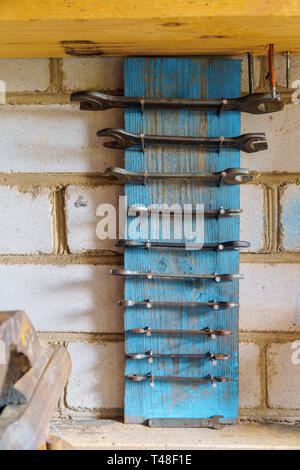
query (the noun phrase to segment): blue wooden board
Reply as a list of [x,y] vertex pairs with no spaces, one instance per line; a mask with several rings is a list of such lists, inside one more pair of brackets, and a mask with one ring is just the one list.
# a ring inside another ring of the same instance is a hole
[[[225,375],[232,381],[227,384],[219,384],[215,390],[208,384],[157,382],[153,388],[149,382],[136,383],[126,379],[125,392],[125,423],[141,423],[150,418],[204,418],[222,414],[227,421],[237,418],[238,394],[238,309],[225,310],[165,308],[126,308],[124,315],[126,352],[131,353],[149,351],[167,353],[225,353],[231,356],[228,361],[218,361],[217,366],[213,366],[210,361],[188,360],[154,360],[152,365],[146,360],[126,360],[126,375],[133,373],[144,374],[151,371],[155,375],[203,376],[210,374],[220,376]],[[224,97],[238,97],[240,93],[240,61],[208,58],[130,58],[125,61],[125,95],[139,96],[196,98],[203,97],[219,98]],[[181,135],[236,136],[240,134],[240,112],[224,112],[219,116],[214,112],[152,110],[140,111],[132,109],[125,112],[125,127],[128,131],[149,134]],[[153,249],[149,251],[142,249],[125,249],[125,269],[140,271],[154,271],[176,273],[239,273],[239,252],[212,252]],[[138,150],[126,150],[125,155],[125,166],[126,170],[152,172],[217,171],[240,166],[240,156],[238,151],[224,149],[220,154],[187,148],[165,148],[147,149],[144,153]],[[191,183],[168,184],[159,182],[144,185],[126,184],[125,191],[128,205],[139,204],[147,205],[152,204],[194,203],[205,204],[205,209],[239,208],[239,187],[226,185],[221,187]],[[154,301],[192,301],[229,300],[238,301],[238,281],[217,283],[210,281],[178,281],[125,279],[125,299],[142,300],[149,298]],[[234,336],[218,337],[214,342],[203,336],[173,335],[153,335],[149,337],[130,333],[129,329],[148,326],[159,329],[201,329],[209,325],[213,328],[234,329]],[[239,217],[205,220],[205,242],[239,240]],[[144,240],[145,234],[142,225],[139,239]],[[157,239],[161,236],[160,229],[156,227]]]

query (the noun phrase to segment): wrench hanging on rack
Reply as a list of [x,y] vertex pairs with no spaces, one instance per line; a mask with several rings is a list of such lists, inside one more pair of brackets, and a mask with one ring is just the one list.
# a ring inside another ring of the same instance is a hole
[[[126,240],[119,240],[115,245],[116,247],[133,248],[144,248],[149,250],[152,248],[162,248],[183,249],[187,249],[187,244],[183,242],[176,243],[168,242],[152,241],[154,242],[148,241]],[[232,250],[238,250],[242,248],[247,248],[251,246],[249,242],[243,241],[228,241],[224,242],[211,243],[197,244],[196,242],[194,248],[192,243],[190,243],[188,249],[191,250],[200,250],[198,249],[207,250],[223,251]]]
[[147,359],[149,363],[153,363],[153,359],[177,359],[198,360],[196,359],[203,360],[207,360],[211,361],[214,366],[219,361],[228,360],[230,356],[227,354],[212,354],[210,351],[205,354],[168,354],[154,353],[151,349],[144,353],[127,353],[126,358],[133,360],[140,360]]
[[97,136],[102,137],[110,137],[116,140],[103,143],[104,147],[114,149],[127,149],[133,147],[138,146],[144,151],[146,146],[183,146],[196,147],[219,152],[224,148],[234,149],[250,153],[259,152],[268,148],[265,133],[250,133],[241,135],[237,137],[208,137],[180,136],[152,135],[136,134],[120,129],[106,128],[97,132]]
[[210,383],[216,389],[217,383],[228,383],[229,379],[223,376],[219,377],[215,377],[210,375],[203,377],[197,377],[163,376],[153,376],[152,372],[144,375],[136,374],[130,374],[125,377],[134,382],[140,382],[150,380],[150,384],[152,387],[155,385],[155,381],[162,381],[185,382],[191,382],[201,384]]
[[192,335],[206,335],[212,340],[216,339],[217,336],[225,336],[234,334],[232,330],[228,330],[220,329],[214,330],[209,326],[203,329],[199,330],[173,330],[153,329],[149,326],[142,328],[136,328],[129,330],[131,333],[138,334],[144,334],[149,337],[153,334],[170,334],[181,335],[185,334]]
[[238,308],[239,304],[235,302],[231,301],[221,301],[191,302],[185,302],[163,301],[152,301],[151,299],[147,299],[143,301],[125,300],[119,300],[118,303],[121,306],[129,308],[129,307],[144,306],[148,309],[152,309],[154,307],[184,307],[188,308],[205,307],[212,307],[212,309],[216,311],[220,309],[225,309]]
[[77,92],[72,94],[70,98],[71,102],[79,102],[81,110],[101,111],[113,108],[136,108],[142,111],[145,109],[164,109],[181,110],[179,109],[206,111],[215,111],[219,112],[228,111],[238,111],[253,114],[264,114],[281,111],[283,108],[283,104],[280,100],[280,95],[276,94],[274,98],[268,93],[256,93],[237,98],[203,99],[162,98],[146,97],[135,97],[115,96],[93,91]]
[[191,183],[216,182],[220,186],[224,183],[232,185],[236,185],[250,182],[254,179],[249,173],[249,169],[237,168],[230,168],[219,172],[209,173],[186,172],[180,173],[148,173],[147,171],[143,172],[132,172],[122,168],[114,167],[110,167],[105,170],[105,174],[108,176],[115,177],[119,184],[135,183],[140,184],[145,184],[148,182],[156,182],[161,181],[165,183],[182,183],[180,182]]
[[145,272],[141,272],[119,269],[111,269],[109,274],[120,276],[135,278],[140,278],[150,280],[154,279],[175,280],[187,280],[191,281],[206,280],[212,280],[216,282],[227,281],[239,280],[245,277],[241,274],[219,274],[215,273],[211,274],[183,274],[165,273],[151,272],[153,271]]
[[181,209],[176,209],[161,207],[155,205],[151,205],[147,207],[143,206],[136,206],[138,205],[128,207],[127,212],[127,216],[141,216],[148,217],[154,215],[160,215],[164,216],[165,214],[169,216],[184,215],[191,215],[193,216],[198,214],[208,218],[209,217],[217,217],[215,218],[223,217],[227,217],[238,216],[244,211],[241,209],[225,209],[221,206],[220,209],[212,210],[202,210],[195,208],[189,209],[185,208]]

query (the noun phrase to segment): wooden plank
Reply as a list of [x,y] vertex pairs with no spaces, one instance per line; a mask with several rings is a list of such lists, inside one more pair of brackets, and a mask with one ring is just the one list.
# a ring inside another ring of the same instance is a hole
[[59,399],[67,382],[71,369],[71,360],[68,351],[63,346],[53,346],[53,353],[39,380],[31,397],[29,403],[18,406],[8,406],[2,411],[0,419],[0,450],[32,450],[36,449],[45,442],[48,434],[48,425],[55,406]]
[[[21,311],[4,311],[0,313],[0,395],[4,388],[14,385],[31,366],[37,362],[40,354],[41,347],[34,328],[25,312]],[[13,367],[10,367],[9,374],[7,374],[8,368],[10,361],[13,361]]]
[[[141,423],[150,418],[208,418],[213,415],[223,415],[227,421],[237,418],[238,390],[238,356],[237,351],[238,309],[215,311],[154,308],[127,308],[125,312],[126,352],[131,353],[149,351],[167,353],[204,353],[209,352],[230,354],[230,361],[220,361],[215,368],[209,361],[189,361],[185,359],[148,362],[128,359],[126,363],[126,374],[151,372],[155,375],[205,376],[209,374],[220,376],[224,375],[231,379],[230,384],[220,384],[216,390],[209,385],[200,385],[158,382],[153,389],[148,382],[136,383],[126,379],[125,408],[125,422],[130,423]],[[240,88],[240,62],[231,60],[152,58],[126,59],[124,74],[125,94],[131,96],[176,97],[189,98],[202,97],[219,98],[224,96],[238,97]],[[126,110],[125,115],[125,126],[128,131],[148,134],[234,136],[240,133],[240,115],[236,112],[217,114],[212,112],[147,110],[142,114],[136,110]],[[239,269],[239,252],[216,252],[160,250],[125,249],[125,269],[140,271],[152,271],[187,273],[237,273]],[[232,167],[239,167],[240,161],[239,152],[235,150],[223,150],[220,154],[192,149],[159,149],[142,152],[131,150],[125,151],[125,166],[127,170],[152,172],[217,171]],[[239,187],[225,186],[219,188],[188,183],[182,184],[150,183],[144,186],[129,184],[124,187],[128,205],[204,203],[206,209],[239,208]],[[125,299],[141,300],[149,298],[154,301],[181,301],[238,300],[238,281],[215,284],[211,281],[197,282],[127,279],[125,283]],[[233,329],[235,334],[213,341],[189,335],[178,336],[154,335],[147,337],[130,333],[129,329],[149,326],[159,329],[200,329],[209,325],[213,328]],[[239,240],[239,219],[224,219],[205,221],[205,242]],[[130,238],[145,239],[145,221],[141,221],[141,235]],[[162,238],[157,226],[153,235]]]
[[293,0],[280,1],[260,0],[199,0],[195,2],[178,0],[128,0],[95,1],[91,0],[66,2],[62,0],[46,0],[42,2],[37,0],[3,0],[0,4],[0,57],[56,57],[79,56],[162,55],[229,54],[240,54],[248,51],[259,54],[265,54],[267,43],[274,43],[276,52],[290,51],[298,54],[300,50],[300,3]]

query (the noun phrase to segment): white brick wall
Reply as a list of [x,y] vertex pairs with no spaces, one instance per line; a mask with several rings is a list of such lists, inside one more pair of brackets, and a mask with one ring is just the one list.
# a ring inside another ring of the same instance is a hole
[[289,104],[280,112],[268,115],[252,115],[244,113],[241,114],[241,133],[254,132],[265,132],[268,140],[268,150],[263,151],[253,154],[246,154],[241,151],[241,167],[248,168],[253,171],[260,171],[267,172],[282,171],[287,172],[300,171],[299,146],[300,122],[300,105]]
[[6,59],[2,58],[0,61],[0,80],[4,81],[6,85],[6,92],[39,91],[46,91],[50,84],[49,59]]
[[300,251],[300,186],[292,184],[287,186],[281,199],[281,225],[283,236],[283,248],[288,251]]
[[252,331],[287,331],[291,332],[300,331],[300,323],[299,319],[294,326],[295,319],[299,303],[300,289],[299,285],[300,269],[300,264],[281,264],[277,265],[263,264],[243,264],[241,266],[241,272],[245,274],[245,279],[240,282],[240,329]]
[[256,344],[250,343],[240,343],[239,348],[239,408],[252,408],[260,406],[261,396],[260,376],[259,353],[259,348]]
[[15,188],[11,188],[7,186],[0,186],[0,204],[1,208],[0,227],[1,238],[0,239],[0,254],[30,254],[42,252],[47,253],[52,253],[52,226],[51,205],[49,197],[50,193],[48,189],[39,189],[28,192],[20,192]]
[[243,210],[243,213],[240,217],[240,240],[248,241],[252,244],[250,248],[242,251],[255,252],[263,248],[264,240],[264,210],[263,191],[261,187],[252,185],[241,186],[240,193],[240,206]]
[[25,310],[29,316],[35,328],[39,331],[94,332],[123,332],[123,309],[117,305],[117,301],[123,291],[122,279],[116,276],[111,276],[107,273],[112,266],[68,265],[63,267],[48,265],[0,265],[0,288],[1,310],[13,310],[18,309]]
[[106,239],[108,240],[100,240],[96,234],[96,229],[97,223],[103,218],[96,216],[97,207],[101,204],[112,204],[116,209],[116,215],[118,220],[118,198],[124,192],[121,186],[108,185],[95,188],[83,188],[71,186],[67,188],[66,195],[66,209],[68,237],[68,244],[69,248],[72,253],[79,253],[83,251],[94,250],[105,250],[122,251],[115,247],[116,240]]
[[95,409],[104,408],[123,408],[124,382],[124,342],[115,343],[111,342],[102,344],[71,343],[68,348],[71,355],[72,363],[72,372],[68,384],[66,397],[67,405],[72,408]]
[[63,60],[63,89],[69,91],[93,90],[98,91],[112,91],[121,90],[123,87],[123,60],[118,58],[68,58]]
[[102,128],[109,127],[122,127],[123,123],[122,113],[117,110],[110,110],[100,113],[80,111],[77,105],[25,106],[0,106],[0,125],[1,129],[0,142],[0,172],[27,172],[31,173],[40,172],[94,172],[101,171],[110,166],[122,166],[123,158],[122,152],[104,148],[95,133]]
[[268,375],[268,403],[271,408],[296,409],[300,409],[300,395],[299,391],[300,381],[300,340],[296,343],[276,344],[272,344],[268,349],[267,359]]

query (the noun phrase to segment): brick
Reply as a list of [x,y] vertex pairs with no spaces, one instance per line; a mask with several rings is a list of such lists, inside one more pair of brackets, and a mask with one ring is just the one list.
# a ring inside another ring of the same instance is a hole
[[74,409],[100,409],[123,408],[124,380],[124,342],[111,342],[103,344],[71,343],[68,348],[72,359],[72,372],[68,384],[66,398],[67,406]]
[[242,251],[256,252],[263,248],[264,240],[264,208],[263,191],[261,187],[253,185],[241,186],[240,193],[240,206],[243,210],[243,213],[240,217],[240,239],[251,242],[251,248]]
[[102,172],[107,166],[122,166],[124,152],[105,149],[96,135],[97,130],[107,127],[123,127],[123,121],[122,112],[117,110],[109,110],[104,113],[97,113],[85,111],[80,111],[78,105],[24,106],[0,106],[0,125],[1,129],[0,144],[0,172]]
[[243,331],[274,331],[291,332],[300,331],[300,320],[296,321],[296,326],[294,323],[298,314],[299,295],[300,295],[299,287],[300,265],[294,264],[283,264],[275,265],[242,263],[239,270],[245,275],[245,279],[240,282],[240,329]]
[[123,291],[123,281],[119,277],[110,275],[109,270],[112,266],[100,265],[96,266],[90,265],[69,265],[60,267],[52,265],[0,265],[0,286],[1,310],[8,310],[21,309],[26,311],[38,331],[92,332],[123,332],[123,310],[116,305]]
[[256,132],[265,132],[268,140],[268,150],[249,155],[241,152],[241,167],[248,168],[253,171],[260,171],[269,172],[278,171],[293,172],[300,171],[300,160],[298,156],[299,150],[300,116],[300,105],[288,104],[282,111],[268,115],[252,115],[241,112],[241,133]]
[[299,231],[300,223],[300,186],[296,185],[288,185],[285,190],[283,195],[281,199],[281,226],[283,242],[282,242],[284,250],[293,251],[300,251],[300,229]]
[[69,186],[66,191],[66,209],[68,237],[68,245],[71,252],[78,253],[89,250],[106,250],[121,251],[115,247],[116,239],[100,240],[96,234],[96,227],[101,218],[96,215],[96,209],[101,204],[111,204],[115,207],[117,220],[118,220],[118,198],[123,192],[123,188],[119,186],[108,185],[95,188],[88,188]]
[[239,348],[239,408],[254,408],[259,406],[261,397],[260,375],[259,354],[259,347],[253,343],[240,343]]
[[268,348],[267,355],[268,389],[268,404],[271,408],[294,409],[300,409],[300,396],[299,392],[300,376],[300,341],[292,343],[278,344],[273,344]]
[[41,252],[46,253],[51,253],[53,241],[52,238],[52,226],[51,205],[49,197],[50,191],[44,188],[27,192],[20,192],[15,188],[11,188],[8,186],[0,186],[0,203],[1,207],[0,230],[1,235],[0,244],[0,254],[32,254]]
[[49,63],[48,59],[12,59],[0,58],[0,80],[4,81],[6,85],[6,91],[11,92],[19,92],[26,91],[30,92],[35,91],[45,91],[49,88],[50,80]]
[[119,58],[68,58],[63,60],[63,89],[69,91],[89,90],[104,91],[119,91],[123,89],[123,60]]

